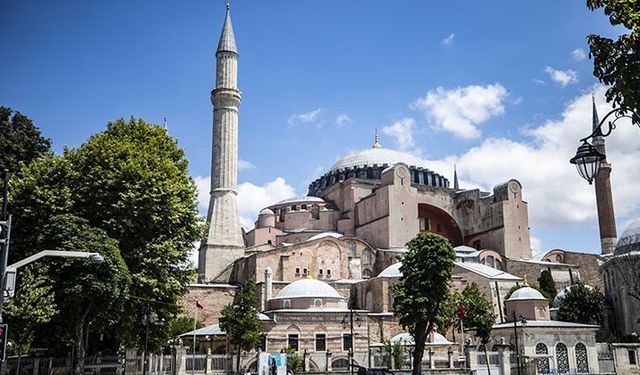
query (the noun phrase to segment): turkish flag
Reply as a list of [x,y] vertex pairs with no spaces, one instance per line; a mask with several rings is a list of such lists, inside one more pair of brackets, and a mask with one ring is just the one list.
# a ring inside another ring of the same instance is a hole
[[463,320],[465,316],[465,314],[464,305],[460,305],[458,315],[461,320]]
[[195,302],[195,306],[199,309],[203,309],[204,307],[205,306],[201,303],[199,302],[201,301],[197,300]]

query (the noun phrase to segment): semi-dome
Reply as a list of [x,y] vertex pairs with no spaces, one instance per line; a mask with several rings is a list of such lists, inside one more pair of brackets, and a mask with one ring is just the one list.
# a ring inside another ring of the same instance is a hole
[[640,251],[640,220],[636,220],[629,224],[623,232],[620,237],[614,252],[615,255],[628,253],[634,251]]
[[333,165],[330,170],[334,171],[342,169],[378,165],[379,166],[385,165],[392,166],[398,163],[402,162],[410,166],[414,166],[420,168],[428,169],[427,162],[420,158],[406,152],[383,148],[368,148],[349,153]]
[[386,277],[390,278],[397,277],[402,277],[403,275],[401,271],[400,270],[401,265],[402,267],[402,262],[397,262],[393,264],[384,269],[378,276],[381,277]]
[[291,283],[284,287],[277,295],[274,299],[284,299],[307,298],[328,298],[345,299],[332,287],[326,283],[315,279],[302,279]]
[[259,215],[275,215],[273,211],[272,210],[268,208],[263,208],[259,213]]
[[516,290],[509,298],[508,301],[523,300],[546,300],[546,298],[537,290],[531,287],[527,286]]
[[321,198],[313,196],[304,196],[302,197],[294,197],[279,201],[271,206],[283,205],[281,204],[300,203],[321,203],[325,201]]

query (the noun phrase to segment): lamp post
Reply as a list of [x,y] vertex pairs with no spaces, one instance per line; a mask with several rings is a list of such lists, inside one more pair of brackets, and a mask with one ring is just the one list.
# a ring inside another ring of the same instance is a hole
[[[349,357],[350,375],[354,375],[354,366],[353,362],[354,354],[355,341],[354,330],[354,314],[356,317],[356,323],[359,327],[362,325],[363,321],[359,314],[352,308],[350,308],[349,313],[344,316],[341,322],[342,327],[345,328],[348,326],[350,327],[350,340]],[[349,320],[347,323],[347,316]]]
[[[515,345],[516,356],[517,368],[517,374],[519,375],[521,374],[520,359],[520,351],[518,345],[518,338],[517,325],[518,319],[517,321],[515,311],[516,310],[512,311],[513,317]],[[525,328],[527,324],[527,320],[521,315],[520,316],[520,322],[523,328],[523,350],[524,348],[524,328]]]
[[[590,184],[592,184],[600,169],[600,162],[606,157],[598,151],[589,140],[595,137],[606,137],[610,135],[612,131],[616,126],[616,122],[622,118],[627,118],[631,119],[632,123],[640,127],[640,115],[631,109],[624,107],[620,107],[608,112],[594,129],[592,133],[586,137],[580,139],[581,144],[578,148],[575,156],[570,159],[570,163],[576,165],[579,175],[583,178]],[[611,120],[607,121],[610,116],[614,116]]]
[[145,345],[143,355],[143,368],[142,375],[146,375],[147,371],[148,363],[147,365],[148,360],[148,356],[147,352],[148,350],[149,332],[149,325],[155,323],[157,319],[157,314],[156,314],[150,310],[149,304],[147,304],[146,311],[142,319],[142,322],[145,327]]

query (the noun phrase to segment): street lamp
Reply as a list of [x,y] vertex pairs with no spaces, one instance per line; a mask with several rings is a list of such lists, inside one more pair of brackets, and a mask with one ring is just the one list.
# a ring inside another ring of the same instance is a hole
[[[359,314],[352,308],[350,308],[349,313],[344,316],[341,322],[342,327],[345,328],[348,326],[350,327],[350,340],[349,357],[350,375],[354,375],[354,366],[353,362],[354,354],[355,341],[354,336],[354,314],[356,317],[356,323],[359,327],[362,325],[363,321]],[[349,320],[347,323],[347,316]]]
[[[570,159],[570,163],[576,165],[579,175],[591,184],[598,174],[600,167],[600,163],[606,158],[588,141],[596,137],[607,137],[616,126],[615,122],[622,118],[627,118],[631,119],[632,123],[640,127],[640,115],[629,108],[621,107],[612,110],[605,115],[590,135],[584,138],[580,139],[581,144],[578,148],[575,156]],[[613,119],[606,121],[612,115]]]
[[145,327],[145,345],[143,355],[143,370],[142,375],[146,375],[147,371],[148,363],[147,365],[148,357],[147,352],[148,348],[149,334],[149,325],[154,324],[157,320],[157,315],[155,312],[151,311],[148,303],[145,314],[143,315],[142,322]]
[[[521,374],[520,361],[520,351],[518,345],[518,341],[517,324],[518,320],[516,318],[516,314],[514,309],[512,312],[513,316],[515,347],[517,367],[517,374],[519,375]],[[524,341],[524,328],[525,328],[527,324],[527,320],[521,315],[520,316],[520,322],[523,328],[523,350],[525,346]]]

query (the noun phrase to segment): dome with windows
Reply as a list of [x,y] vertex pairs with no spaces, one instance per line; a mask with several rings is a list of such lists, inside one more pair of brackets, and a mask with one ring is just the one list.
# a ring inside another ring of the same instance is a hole
[[345,300],[346,298],[341,296],[337,291],[327,283],[314,279],[303,279],[290,283],[281,290],[274,299],[286,299],[309,298],[321,298],[340,299]]
[[[552,307],[557,308],[559,308],[562,301],[573,285],[569,285],[559,292],[556,295],[552,303]],[[591,286],[585,284],[584,286],[589,289],[591,290],[595,289]]]
[[614,254],[617,255],[624,254],[637,251],[640,251],[640,220],[636,220],[629,224],[621,235],[617,244]]
[[409,167],[411,182],[420,185],[448,188],[450,183],[446,178],[429,169],[426,161],[416,156],[406,152],[384,148],[377,142],[377,132],[374,145],[370,148],[360,150],[349,153],[336,162],[326,174],[309,184],[309,195],[320,195],[324,189],[351,178],[379,181],[384,171],[399,163],[404,163]]
[[508,301],[527,300],[547,300],[538,290],[528,286],[526,286],[516,290],[509,298]]
[[337,171],[337,170],[378,165],[379,166],[392,166],[401,162],[411,166],[428,169],[427,162],[420,158],[406,152],[383,148],[370,148],[352,152],[346,155],[337,162],[331,167],[330,171]]

